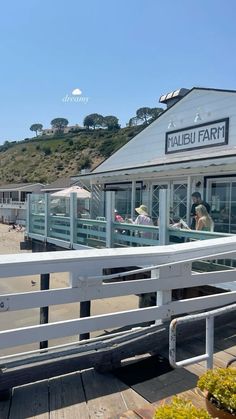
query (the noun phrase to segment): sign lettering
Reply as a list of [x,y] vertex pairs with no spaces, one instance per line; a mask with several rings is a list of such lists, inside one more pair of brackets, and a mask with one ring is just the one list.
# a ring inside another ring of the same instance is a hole
[[166,133],[166,139],[165,150],[166,154],[174,153],[178,152],[191,150],[196,148],[200,148],[223,145],[228,143],[228,134],[229,118],[225,118],[220,120],[185,128],[181,130],[177,130]]

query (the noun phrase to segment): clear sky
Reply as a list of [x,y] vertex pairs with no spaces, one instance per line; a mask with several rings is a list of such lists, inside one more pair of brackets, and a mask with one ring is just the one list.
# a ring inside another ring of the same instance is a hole
[[[1,3],[0,29],[1,72],[1,99],[0,144],[7,140],[19,140],[34,135],[29,129],[31,124],[41,122],[45,128],[50,126],[50,121],[56,117],[66,117],[70,124],[82,123],[85,116],[91,113],[99,113],[103,115],[117,115],[122,126],[133,116],[138,108],[144,106],[157,107],[160,95],[182,87],[190,88],[194,86],[236,89],[236,56],[235,52],[236,32],[236,0],[50,0],[13,0]],[[88,98],[88,103],[63,102],[62,98],[78,87],[82,92],[82,96]]]

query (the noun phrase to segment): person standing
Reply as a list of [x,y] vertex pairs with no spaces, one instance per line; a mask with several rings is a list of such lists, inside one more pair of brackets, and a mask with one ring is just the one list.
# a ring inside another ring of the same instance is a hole
[[196,207],[196,230],[201,231],[213,231],[214,227],[214,223],[207,210],[205,206],[201,204]]
[[[140,205],[140,207],[134,209],[139,214],[136,219],[135,218],[134,224],[141,225],[153,226],[154,225],[152,220],[148,213],[148,209],[147,206],[143,205]],[[153,233],[145,231],[144,232],[140,232],[140,236],[144,238],[153,238]]]
[[192,230],[196,229],[196,208],[198,205],[202,205],[206,208],[208,215],[210,212],[210,205],[202,200],[201,195],[199,192],[195,192],[191,194],[193,203],[191,208],[191,212],[190,214],[192,218],[191,224],[191,228]]

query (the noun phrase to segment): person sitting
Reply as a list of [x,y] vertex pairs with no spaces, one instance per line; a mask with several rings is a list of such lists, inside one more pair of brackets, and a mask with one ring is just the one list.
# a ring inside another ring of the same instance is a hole
[[[116,209],[114,211],[114,216],[115,222],[122,223],[126,222],[125,221],[121,215],[120,215]],[[125,232],[125,230],[117,229],[116,228],[115,232],[118,233],[124,234]]]
[[201,204],[196,207],[196,230],[201,231],[213,231],[214,227],[214,223],[207,210],[205,206]]
[[116,209],[114,210],[115,216],[115,221],[118,222],[122,222],[120,223],[124,222],[124,221],[123,217],[119,214],[117,210]]

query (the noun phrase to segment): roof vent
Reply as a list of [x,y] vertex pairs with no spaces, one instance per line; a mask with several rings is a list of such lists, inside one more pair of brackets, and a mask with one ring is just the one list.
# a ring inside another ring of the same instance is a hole
[[180,89],[179,89],[161,96],[159,99],[160,104],[161,103],[165,103],[167,105],[167,109],[168,108],[177,102],[190,91],[188,90],[190,89],[182,88]]

